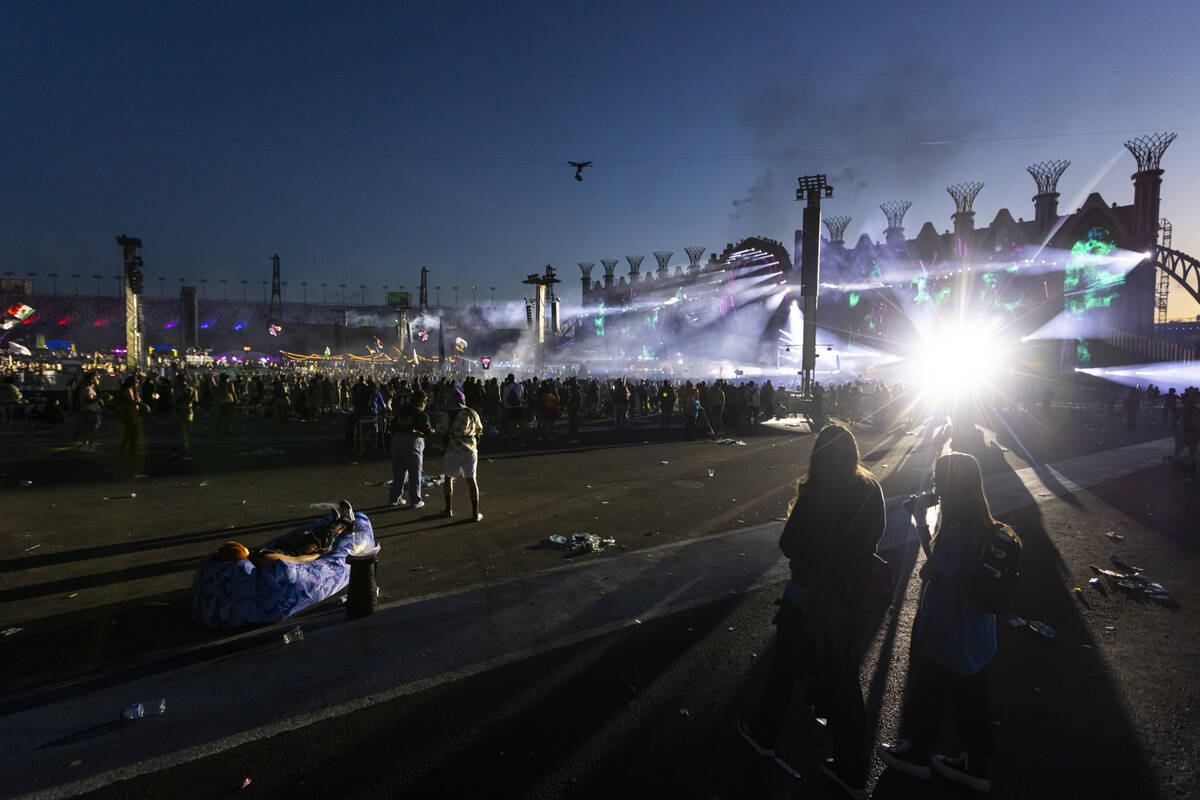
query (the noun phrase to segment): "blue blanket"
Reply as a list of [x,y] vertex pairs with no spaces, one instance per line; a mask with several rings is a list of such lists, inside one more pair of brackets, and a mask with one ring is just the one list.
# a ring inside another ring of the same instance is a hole
[[[345,557],[371,550],[374,546],[373,528],[367,516],[360,512],[355,514],[355,529],[336,537],[328,554],[312,561],[301,563],[273,561],[259,570],[248,560],[233,562],[208,562],[197,570],[193,580],[193,620],[204,627],[227,628],[251,624],[278,622],[337,593],[348,584],[350,570]],[[299,535],[328,524],[332,518],[327,516],[312,521],[266,544],[266,548],[277,548]]]

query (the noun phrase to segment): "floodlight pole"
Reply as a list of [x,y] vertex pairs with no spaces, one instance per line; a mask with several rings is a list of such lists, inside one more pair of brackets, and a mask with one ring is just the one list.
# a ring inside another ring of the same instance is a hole
[[141,268],[144,262],[138,252],[142,247],[142,241],[138,238],[121,235],[115,238],[117,243],[122,249],[124,281],[126,365],[131,371],[145,365],[144,332],[141,298],[144,287],[144,280]]
[[550,265],[546,265],[545,273],[541,275],[531,273],[522,283],[535,286],[534,316],[535,354],[536,368],[539,373],[544,369],[545,333],[545,317],[547,289],[552,289],[552,285],[561,281],[555,277],[555,269]]
[[833,187],[827,184],[825,174],[800,177],[796,200],[807,200],[803,215],[801,242],[801,293],[803,305],[802,380],[802,391],[806,396],[811,394],[814,382],[820,257],[821,199],[833,197]]

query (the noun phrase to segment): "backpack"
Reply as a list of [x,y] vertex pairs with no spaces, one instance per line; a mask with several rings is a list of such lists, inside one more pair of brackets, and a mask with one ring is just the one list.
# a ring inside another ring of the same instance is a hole
[[967,596],[978,609],[986,613],[997,614],[1005,612],[1010,607],[1020,573],[1020,564],[1022,544],[1007,525],[996,525],[984,549],[981,561],[962,582]]

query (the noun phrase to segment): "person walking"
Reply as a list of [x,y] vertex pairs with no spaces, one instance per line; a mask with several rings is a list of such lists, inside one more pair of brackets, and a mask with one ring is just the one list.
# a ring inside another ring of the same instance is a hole
[[659,393],[659,403],[660,411],[662,416],[661,425],[664,430],[668,428],[670,424],[670,418],[676,402],[676,393],[670,381],[664,378]]
[[568,444],[577,444],[579,440],[579,425],[583,399],[577,377],[572,376],[567,382],[567,396],[566,407],[568,419]]
[[412,394],[410,399],[399,406],[393,414],[391,452],[393,464],[393,478],[389,491],[388,504],[399,508],[405,505],[404,491],[406,484],[409,491],[409,507],[413,509],[423,508],[424,503],[421,497],[423,456],[425,438],[434,433],[425,410],[427,399],[425,393],[418,389]]
[[886,524],[882,486],[862,464],[853,434],[839,424],[823,428],[814,446],[807,475],[800,482],[778,545],[790,562],[791,578],[786,584],[777,619],[774,652],[756,712],[750,720],[739,720],[738,733],[761,755],[772,757],[797,680],[810,679],[808,698],[816,713],[826,717],[834,739],[833,757],[821,763],[821,772],[852,798],[866,798],[868,747],[865,709],[859,679],[867,618],[860,593],[862,571],[878,560],[874,554]]
[[443,465],[445,506],[442,513],[444,517],[452,517],[453,482],[455,477],[464,478],[467,484],[472,508],[472,520],[479,523],[483,517],[479,510],[479,490],[477,480],[478,452],[477,448],[478,438],[483,432],[482,423],[477,413],[466,405],[464,396],[459,391],[458,396],[459,408],[451,422],[446,438]]
[[[885,765],[916,778],[929,779],[932,768],[944,776],[978,791],[990,791],[988,764],[994,745],[988,698],[987,668],[997,655],[996,617],[978,608],[967,595],[964,583],[981,561],[998,529],[1020,543],[1012,529],[993,518],[984,492],[982,474],[977,460],[967,453],[951,452],[935,461],[933,491],[940,506],[936,532],[931,536],[925,521],[928,504],[917,503],[913,508],[918,535],[928,557],[920,572],[924,582],[913,627],[912,655],[908,688],[910,710],[902,724],[906,737],[878,747]],[[966,749],[959,756],[932,754],[947,705],[952,706],[958,737]]]

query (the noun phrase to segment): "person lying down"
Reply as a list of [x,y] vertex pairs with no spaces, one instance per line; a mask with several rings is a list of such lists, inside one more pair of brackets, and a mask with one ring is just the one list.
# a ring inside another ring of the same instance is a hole
[[318,559],[327,554],[338,536],[354,528],[354,513],[348,501],[343,500],[335,509],[333,519],[321,526],[298,534],[272,548],[258,548],[250,549],[236,541],[227,542],[217,549],[213,561],[226,562],[250,560],[258,569],[273,561],[282,561],[294,563],[304,563]]

